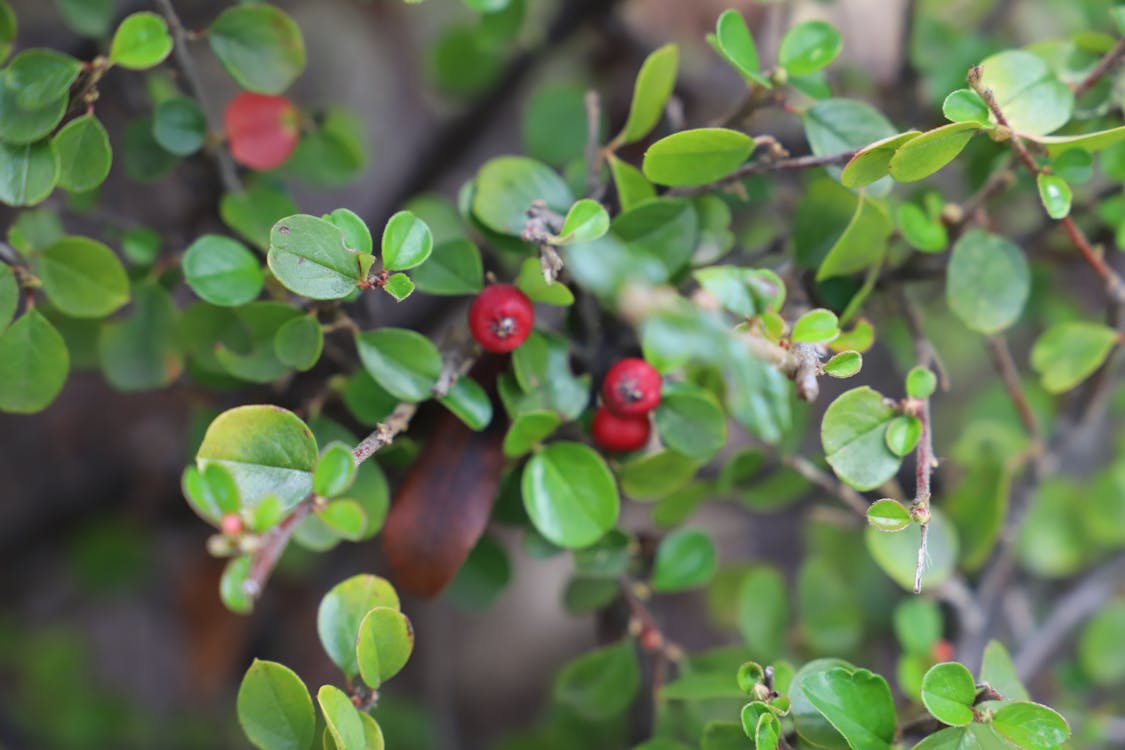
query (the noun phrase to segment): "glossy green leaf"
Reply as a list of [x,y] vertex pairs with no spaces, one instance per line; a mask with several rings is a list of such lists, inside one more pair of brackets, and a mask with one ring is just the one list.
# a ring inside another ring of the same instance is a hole
[[307,315],[301,315],[292,318],[281,325],[275,333],[273,343],[275,355],[280,362],[299,371],[306,371],[312,368],[320,358],[323,349],[324,337],[323,328],[315,318]]
[[621,490],[628,496],[637,500],[657,499],[668,495],[687,484],[699,469],[699,461],[671,450],[666,450],[640,456],[630,461],[622,467],[620,472]]
[[712,578],[716,570],[718,553],[714,543],[708,534],[699,530],[680,530],[670,534],[663,539],[657,549],[650,585],[655,592],[669,592],[686,590],[704,585]]
[[342,443],[337,442],[328,445],[323,450],[314,470],[313,483],[313,491],[319,496],[329,498],[341,495],[350,488],[355,479],[356,471],[356,464],[350,448]]
[[406,665],[414,646],[414,633],[409,619],[396,608],[382,606],[374,608],[366,614],[359,626],[356,648],[357,662],[360,674],[367,685],[375,689],[399,672]]
[[1046,134],[1058,129],[1070,119],[1074,105],[1074,97],[1069,88],[1056,77],[1046,60],[1035,54],[1022,50],[1007,50],[993,55],[981,62],[981,84],[991,89],[1007,122],[1015,131],[1034,136]]
[[365,279],[372,260],[371,256],[347,249],[342,231],[331,222],[313,216],[297,214],[281,220],[275,224],[271,232],[268,262],[270,268],[282,284],[295,293],[314,299],[337,299],[347,296]]
[[591,544],[615,525],[619,511],[619,497],[613,477],[603,459],[589,447],[578,443],[558,442],[549,445],[530,459],[525,466],[522,477],[522,492],[525,507],[537,530],[553,543],[566,548],[580,548]]
[[952,122],[973,122],[988,127],[990,120],[990,112],[987,105],[976,92],[969,89],[959,89],[949,94],[943,102],[942,109],[944,116]]
[[394,589],[388,581],[373,575],[358,575],[347,579],[333,587],[324,597],[319,606],[317,616],[317,631],[322,644],[331,659],[346,675],[355,676],[360,672],[356,656],[356,647],[362,621],[368,613],[378,607],[388,607],[395,610],[400,608],[399,599]]
[[323,685],[317,692],[317,701],[321,708],[327,728],[327,732],[331,737],[337,750],[366,750],[366,734],[359,712],[346,693],[332,685]]
[[478,171],[472,203],[472,214],[489,229],[502,234],[520,236],[527,222],[526,212],[536,200],[543,200],[552,211],[564,214],[575,201],[565,181],[551,168],[532,159],[516,156],[500,156],[489,161]]
[[740,316],[751,317],[757,313],[757,307],[748,282],[751,278],[749,269],[733,266],[712,266],[693,271],[693,276],[701,287],[717,299],[723,307]]
[[47,407],[61,391],[69,370],[70,358],[64,340],[53,325],[38,310],[29,310],[0,334],[0,411],[16,413],[34,413]]
[[56,185],[60,175],[60,161],[53,144],[47,141],[14,146],[9,143],[0,143],[0,202],[13,206],[29,206],[39,203],[48,197]]
[[893,408],[886,404],[882,395],[868,387],[864,386],[846,392],[836,399],[827,409],[822,420],[821,437],[827,460],[841,480],[860,490],[874,489],[896,473],[900,464],[900,458],[890,451],[885,442],[886,427],[895,414]]
[[640,69],[635,83],[628,116],[622,131],[614,140],[615,145],[626,145],[640,140],[650,133],[661,118],[665,105],[673,90],[678,70],[679,58],[678,46],[670,44],[657,49],[648,56]]
[[808,700],[846,739],[853,750],[888,750],[895,735],[896,721],[893,699],[886,681],[880,676],[864,669],[851,670],[845,667],[836,667],[811,673],[800,683],[800,689]]
[[284,171],[297,177],[306,183],[328,187],[347,185],[356,179],[367,164],[367,155],[364,136],[365,126],[358,116],[350,110],[331,106],[313,122],[313,128],[304,130],[295,150],[283,167]]
[[1052,219],[1059,220],[1069,215],[1071,207],[1072,195],[1070,185],[1062,178],[1053,174],[1040,173],[1037,177],[1037,183],[1040,199],[1047,213]]
[[1106,149],[1118,144],[1125,139],[1125,126],[1082,134],[1071,135],[1041,136],[1031,136],[1030,139],[1045,146],[1049,155],[1053,158],[1075,149],[1081,149],[1091,153]]
[[557,676],[553,689],[554,698],[588,720],[602,720],[622,714],[633,702],[641,687],[640,670],[631,640],[617,644],[603,647],[586,653],[566,665]]
[[395,328],[385,328],[356,334],[356,346],[363,366],[382,387],[397,398],[409,401],[421,401],[430,397],[442,370],[441,354],[430,340],[417,332]]
[[213,22],[207,36],[214,53],[227,71],[243,89],[266,94],[281,94],[305,68],[306,56],[304,44],[299,27],[282,10],[265,3],[245,3],[225,9]]
[[694,186],[701,185],[724,178],[744,163],[754,149],[754,140],[742,132],[721,128],[701,128],[677,132],[658,141],[648,148],[644,156],[643,167],[644,175],[654,183],[675,186]]
[[920,366],[914,366],[907,374],[905,381],[905,387],[908,397],[919,399],[927,399],[935,392],[937,384],[937,377],[930,369]]
[[947,728],[930,735],[914,746],[911,750],[1010,750],[1013,746],[997,734],[991,724],[982,724],[974,723],[964,727]]
[[954,122],[918,135],[900,146],[890,160],[888,166],[889,174],[896,180],[902,182],[911,182],[921,180],[936,172],[954,159],[964,148],[980,126],[975,122]]
[[243,678],[238,691],[237,708],[239,722],[252,744],[261,750],[308,750],[314,737],[316,720],[311,698],[305,685],[291,669],[279,663],[255,659]]
[[967,327],[980,333],[995,334],[1011,326],[1021,315],[1030,293],[1031,277],[1027,262],[1021,249],[1005,238],[974,228],[962,235],[953,248],[947,271],[946,296],[949,306]]
[[778,53],[778,62],[790,75],[799,76],[809,75],[829,65],[839,54],[843,45],[839,32],[830,24],[823,21],[815,20],[800,23],[791,28],[782,39]]
[[474,294],[482,289],[483,268],[480,253],[476,246],[467,239],[458,238],[438,243],[426,261],[412,271],[411,277],[419,291],[429,294],[442,295]]
[[[340,207],[329,214],[324,215],[324,219],[338,228],[342,233],[344,240],[344,245],[349,249],[356,252],[369,255],[373,252],[373,241],[370,230],[361,217],[349,209]],[[404,226],[404,219],[398,219],[399,223],[396,228],[398,232],[392,232],[390,237],[384,236],[384,242],[396,245],[397,249],[401,249],[404,240],[415,240],[419,238],[410,231],[421,228],[417,226]],[[395,221],[400,214],[396,214],[390,221]],[[407,254],[415,248],[407,247]],[[410,212],[399,212],[405,216]]]
[[134,70],[143,70],[153,67],[163,61],[172,51],[173,41],[164,18],[154,12],[142,11],[127,16],[118,27],[111,42],[109,60],[111,64]]
[[58,184],[65,189],[75,192],[84,192],[97,187],[104,181],[110,170],[112,155],[108,136],[103,126],[93,115],[84,115],[71,121],[57,133],[52,142],[58,158],[59,166]]
[[[274,496],[268,496],[263,500],[252,511],[249,527],[253,532],[263,533],[277,526],[284,514],[279,499]],[[215,468],[214,465],[208,468]]]
[[[867,547],[873,558],[889,577],[907,591],[913,591],[915,572],[920,541],[920,527],[915,523],[896,533],[881,533],[871,526],[866,527],[865,538]],[[928,535],[928,553],[922,579],[923,590],[928,590],[938,586],[952,575],[957,561],[958,541],[953,526],[940,511],[932,509]]]
[[862,367],[862,356],[859,352],[848,350],[839,353],[830,358],[823,366],[825,374],[835,378],[848,378],[853,376],[859,372]]
[[889,532],[900,531],[908,526],[911,521],[909,510],[898,501],[890,498],[883,498],[870,505],[867,510],[866,515],[869,524],[880,531]]
[[801,342],[808,343],[820,343],[829,341],[837,337],[839,332],[837,316],[828,309],[818,308],[805,313],[794,325],[790,339],[795,343]]
[[45,250],[39,260],[38,270],[46,293],[53,304],[69,316],[83,318],[96,318],[105,317],[129,302],[129,284],[125,269],[110,248],[92,239],[78,236],[68,236],[59,240]]
[[297,212],[297,205],[283,186],[263,179],[256,179],[248,183],[244,191],[225,193],[220,201],[220,214],[224,223],[247,241],[264,250],[268,250],[271,230],[278,221]]
[[408,211],[400,211],[392,216],[387,222],[382,238],[382,256],[384,267],[390,270],[406,270],[422,264],[429,256],[433,247],[433,240],[428,225]]
[[596,201],[588,199],[581,199],[574,204],[567,213],[557,241],[560,244],[569,244],[575,242],[591,242],[601,237],[608,231],[610,224],[609,216],[604,207]]
[[0,62],[4,61],[10,53],[15,39],[17,35],[18,25],[17,17],[11,8],[7,0],[3,0],[0,4]]
[[264,276],[260,262],[254,254],[238,241],[220,235],[204,234],[197,239],[187,248],[182,261],[182,265],[186,282],[199,297],[212,304],[220,306],[238,306],[254,300],[261,292],[264,282]]
[[148,390],[167,386],[181,374],[184,366],[184,358],[179,338],[180,313],[171,296],[162,286],[154,283],[141,283],[134,286],[132,310],[127,318],[105,323],[98,338],[98,362],[108,382],[115,388],[125,391]]
[[233,408],[222,413],[208,427],[197,453],[197,463],[204,471],[211,462],[220,464],[230,472],[238,486],[244,505],[252,508],[267,495],[277,495],[285,509],[293,507],[308,495],[312,488],[312,473],[317,461],[317,444],[309,428],[292,412],[273,406],[250,405]]
[[291,368],[277,358],[275,343],[277,332],[287,322],[302,315],[300,310],[285,303],[269,301],[255,301],[236,308],[217,308],[200,302],[194,313],[210,320],[196,331],[196,336],[190,336],[192,325],[186,325],[185,330],[189,332],[188,347],[198,359],[218,370],[243,380],[261,383],[271,382],[285,374]]
[[656,193],[654,186],[648,180],[641,171],[613,155],[609,155],[608,161],[622,212],[628,211],[655,197]]
[[456,379],[446,395],[440,398],[441,403],[452,412],[468,426],[475,431],[482,431],[492,422],[493,412],[493,407],[491,399],[486,391],[474,380],[466,375]]
[[81,62],[69,55],[52,49],[35,48],[22,51],[13,57],[8,67],[5,83],[14,93],[17,106],[25,110],[37,110],[55,105],[60,98],[66,99],[71,86],[81,72]]
[[817,272],[817,281],[833,277],[851,274],[868,268],[881,262],[886,251],[887,241],[893,230],[893,225],[883,204],[861,194],[851,219],[843,231],[831,246]]
[[897,208],[896,219],[903,237],[911,246],[921,251],[934,253],[943,251],[948,244],[949,238],[948,232],[939,215],[933,216],[929,215],[920,207],[913,203],[904,203]]
[[888,423],[885,438],[887,446],[897,456],[904,456],[913,451],[921,436],[922,424],[918,418],[910,415],[903,415],[894,418]]
[[[653,281],[664,281],[680,271],[690,260],[698,235],[698,217],[689,201],[665,198],[656,198],[617,216],[612,223],[612,233],[627,246],[626,253],[633,256],[632,261],[621,270],[624,279],[632,278],[631,274],[638,274],[638,267],[649,262],[655,262],[656,268],[650,272]],[[596,255],[599,273],[605,273],[608,251],[604,249]],[[599,247],[596,243],[590,247]]]
[[548,283],[544,275],[539,259],[535,257],[529,257],[522,262],[514,285],[534,302],[558,306],[568,306],[574,303],[574,295],[568,287],[558,280]]
[[[878,111],[866,103],[853,100],[832,98],[818,102],[805,111],[802,120],[807,138],[813,153],[818,156],[825,156],[856,149],[861,149],[898,135],[899,131]],[[869,189],[870,194],[880,194],[889,189],[889,181]],[[830,167],[828,171],[834,176],[839,176],[842,171],[840,167]]]
[[188,156],[198,151],[204,144],[207,134],[207,124],[205,115],[199,105],[192,99],[185,97],[176,97],[160,102],[155,111],[153,121],[153,137],[159,145],[168,151],[179,156]]
[[727,437],[726,415],[717,400],[709,391],[686,384],[669,384],[664,387],[660,404],[653,412],[654,424],[662,442],[671,449],[690,458],[702,461],[712,458],[725,444]]
[[721,14],[717,21],[715,36],[715,45],[724,57],[745,77],[763,85],[769,81],[761,74],[759,56],[750,30],[741,14],[737,10],[729,9]]
[[885,137],[864,147],[853,156],[844,167],[841,174],[841,183],[848,188],[864,187],[888,175],[890,162],[896,151],[905,143],[920,135],[920,131],[913,130]]
[[929,669],[923,678],[921,693],[922,700],[928,711],[942,723],[952,726],[965,726],[974,720],[973,707],[976,695],[975,683],[969,670],[960,663],[947,662],[936,665]]
[[993,640],[988,643],[984,650],[982,664],[979,676],[979,682],[985,682],[998,691],[1008,700],[1016,700],[1025,701],[1029,699],[1029,695],[1019,679],[1007,649],[1000,642]]
[[1037,339],[1031,351],[1030,362],[1033,369],[1039,373],[1044,388],[1051,393],[1061,393],[1072,389],[1092,374],[1105,361],[1117,339],[1117,334],[1108,326],[1080,321],[1071,321],[1052,325]]
[[530,95],[522,110],[520,131],[525,153],[531,157],[552,165],[560,166],[583,156],[586,143],[586,125],[585,90],[582,86],[568,82],[540,86]]
[[512,353],[512,362],[516,380],[523,393],[517,408],[505,398],[510,413],[520,413],[531,410],[554,410],[567,420],[575,419],[588,405],[590,393],[589,376],[574,377],[570,368],[570,345],[568,340],[561,336],[534,330],[526,341]]
[[1018,701],[1004,704],[993,716],[992,727],[998,734],[1016,745],[1027,750],[1050,750],[1062,746],[1070,737],[1069,725],[1061,715],[1046,706],[1030,702]]
[[504,438],[503,448],[504,455],[513,458],[526,454],[557,429],[561,422],[559,415],[552,411],[528,411],[515,416]]

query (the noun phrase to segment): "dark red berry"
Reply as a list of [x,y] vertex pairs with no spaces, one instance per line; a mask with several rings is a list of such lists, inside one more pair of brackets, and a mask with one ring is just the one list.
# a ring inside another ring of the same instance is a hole
[[660,374],[650,365],[641,358],[628,358],[619,361],[611,367],[604,380],[602,388],[602,396],[605,406],[616,414],[623,416],[634,416],[646,414],[654,409],[660,403],[662,380]]
[[299,137],[299,114],[297,108],[285,97],[244,92],[229,102],[223,116],[223,123],[232,157],[239,163],[256,170],[270,170],[281,166],[289,157],[296,147]]
[[648,442],[651,428],[647,415],[637,416],[619,416],[603,406],[597,409],[592,424],[592,436],[596,445],[605,450],[612,452],[628,452],[640,449]]
[[233,513],[227,513],[222,516],[220,520],[220,529],[223,534],[228,537],[237,537],[241,535],[244,530],[244,526],[242,518],[238,515]]
[[475,341],[485,350],[497,353],[511,352],[526,340],[532,329],[534,321],[534,309],[531,301],[524,293],[512,286],[496,284],[486,287],[473,302],[469,311],[469,327]]

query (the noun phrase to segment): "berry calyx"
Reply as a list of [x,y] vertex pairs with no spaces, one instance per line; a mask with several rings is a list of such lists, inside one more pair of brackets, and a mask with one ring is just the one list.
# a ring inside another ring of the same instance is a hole
[[612,452],[628,452],[640,449],[648,442],[651,426],[647,416],[621,416],[602,406],[597,409],[591,427],[592,437],[596,445],[605,450]]
[[621,416],[636,416],[646,414],[656,408],[660,402],[662,381],[660,374],[650,365],[641,358],[628,358],[619,361],[610,368],[603,382],[602,391],[603,402],[608,409]]
[[469,328],[474,339],[486,352],[503,353],[512,351],[525,341],[531,332],[534,321],[534,309],[531,301],[521,290],[509,285],[495,284],[485,288],[472,303],[469,312]]
[[244,524],[242,519],[238,514],[232,513],[228,513],[221,516],[219,527],[223,535],[229,538],[235,538],[241,535],[244,530]]
[[299,137],[299,113],[294,104],[284,97],[245,92],[240,94],[228,103],[223,116],[223,124],[232,156],[240,164],[255,170],[270,170],[281,166],[289,157],[296,147]]

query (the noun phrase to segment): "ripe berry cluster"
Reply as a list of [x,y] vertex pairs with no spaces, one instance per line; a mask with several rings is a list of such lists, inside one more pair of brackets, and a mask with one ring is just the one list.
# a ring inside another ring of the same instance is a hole
[[640,358],[628,358],[619,361],[611,367],[604,380],[602,388],[602,404],[595,413],[592,425],[592,436],[595,443],[605,450],[616,452],[626,452],[640,449],[647,443],[651,430],[648,414],[660,404],[662,380],[660,374],[650,365]]

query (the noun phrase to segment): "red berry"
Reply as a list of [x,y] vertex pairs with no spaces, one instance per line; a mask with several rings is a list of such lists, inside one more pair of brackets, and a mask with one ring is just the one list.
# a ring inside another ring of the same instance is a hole
[[652,627],[643,628],[640,638],[641,647],[648,651],[653,652],[660,650],[663,646],[664,640],[661,633]]
[[602,396],[605,406],[616,414],[623,416],[634,416],[646,414],[654,409],[660,403],[662,379],[659,373],[650,365],[641,358],[628,358],[619,361],[611,367],[603,382]]
[[953,660],[955,653],[954,646],[948,641],[943,639],[936,641],[932,647],[931,654],[932,658],[937,662],[945,662]]
[[295,106],[285,97],[243,92],[229,102],[223,116],[223,123],[232,157],[241,164],[256,170],[269,170],[281,166],[289,157],[296,147],[299,136],[299,114]]
[[496,284],[487,287],[476,297],[469,310],[469,325],[473,338],[485,350],[497,353],[511,352],[526,340],[532,329],[534,321],[534,309],[531,301],[524,293],[512,286]]
[[242,519],[239,515],[232,513],[227,513],[220,518],[220,530],[226,537],[237,537],[241,535],[244,530],[244,525]]
[[592,424],[592,436],[595,443],[602,449],[613,452],[626,452],[638,450],[648,442],[651,428],[647,415],[637,416],[622,416],[615,414],[604,406],[597,408]]

